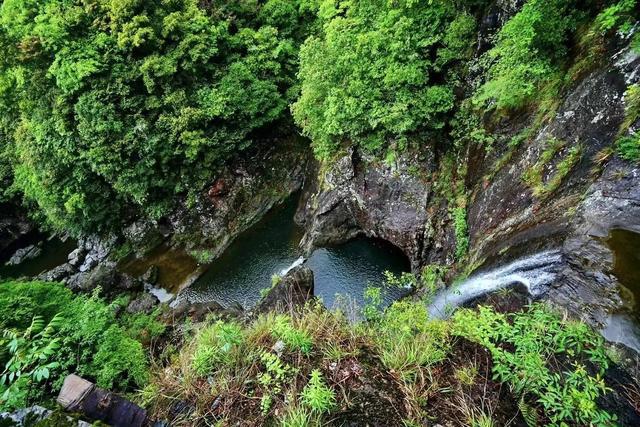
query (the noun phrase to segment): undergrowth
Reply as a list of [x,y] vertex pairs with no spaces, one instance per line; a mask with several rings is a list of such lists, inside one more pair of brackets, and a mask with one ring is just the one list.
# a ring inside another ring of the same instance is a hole
[[[402,419],[386,419],[380,414],[368,414],[387,425],[416,425],[429,416],[429,402],[441,395],[458,404],[446,415],[457,423],[468,425],[501,425],[505,420],[496,411],[501,402],[495,400],[499,394],[484,396],[480,405],[468,394],[479,384],[504,384],[513,402],[520,402],[509,416],[552,425],[567,423],[613,425],[616,418],[598,407],[597,399],[609,391],[602,378],[609,364],[602,339],[585,325],[566,319],[540,303],[513,314],[500,314],[489,308],[459,310],[450,321],[431,319],[424,301],[399,300],[385,310],[377,310],[375,292],[363,320],[352,324],[341,311],[328,311],[318,304],[310,303],[294,315],[266,314],[247,324],[212,319],[184,330],[184,346],[172,348],[153,362],[151,383],[140,395],[140,399],[157,418],[169,419],[174,401],[186,402],[192,410],[173,416],[173,425],[243,424],[247,420],[257,424],[289,426],[321,425],[354,412],[367,419],[354,399],[357,390],[376,381],[386,399],[383,403]],[[466,360],[460,342],[473,342],[487,349],[492,360],[491,373],[472,361],[449,368],[452,359]]]

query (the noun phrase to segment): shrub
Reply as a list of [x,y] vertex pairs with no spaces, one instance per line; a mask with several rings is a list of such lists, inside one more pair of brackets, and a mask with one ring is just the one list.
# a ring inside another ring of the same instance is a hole
[[560,70],[559,66],[566,54],[568,37],[575,28],[581,13],[574,1],[558,0],[528,0],[522,9],[508,21],[498,33],[495,46],[485,54],[483,60],[487,69],[487,79],[474,96],[474,102],[478,105],[486,106],[500,110],[507,110],[520,108],[540,95],[540,89],[544,83],[557,77]]
[[[480,307],[479,311],[459,310],[453,318],[453,333],[474,341],[488,348],[492,355],[494,378],[509,384],[517,395],[530,394],[535,395],[554,425],[571,422],[583,425],[612,425],[615,417],[598,408],[596,401],[606,390],[602,376],[609,363],[603,345],[603,339],[592,331],[585,324],[563,320],[543,304],[535,304],[525,312],[508,315],[497,313],[486,307]],[[587,374],[586,363],[595,369],[595,375]]]
[[616,141],[616,147],[618,153],[623,159],[636,162],[640,162],[640,134],[635,134],[633,135],[623,136]]
[[92,371],[97,381],[98,386],[110,389],[116,388],[121,389],[126,389],[131,386],[144,386],[148,379],[148,365],[146,355],[141,343],[127,336],[119,325],[112,325],[102,335],[100,343],[92,364]]
[[234,323],[228,323],[221,321],[217,321],[214,325],[208,326],[201,330],[196,337],[196,345],[193,357],[193,368],[196,373],[201,376],[205,376],[214,373],[219,365],[228,365],[232,363],[234,353],[244,341],[243,331],[240,326]]
[[469,242],[466,207],[455,207],[452,211],[454,222],[454,228],[456,240],[456,259],[460,260],[466,255],[469,247]]
[[53,359],[60,346],[60,341],[57,334],[63,319],[61,315],[57,314],[46,325],[42,317],[36,316],[32,319],[30,326],[23,331],[3,329],[0,341],[0,351],[6,350],[7,358],[4,369],[0,375],[0,409],[8,411],[28,405],[30,392],[37,390],[34,386],[48,380],[54,371],[60,368],[60,364]]
[[275,317],[271,330],[272,335],[277,339],[281,339],[289,349],[295,351],[300,351],[305,354],[309,354],[311,352],[313,345],[313,339],[304,331],[295,327],[292,323],[290,317],[285,315],[279,315]]
[[295,371],[292,367],[285,363],[275,354],[264,351],[260,357],[265,370],[258,375],[258,382],[263,388],[263,395],[260,404],[262,414],[265,415],[270,411],[273,403],[274,397],[281,393],[286,382],[291,378]]
[[378,321],[371,326],[372,338],[375,342],[382,361],[386,367],[395,371],[403,378],[409,380],[413,379],[421,369],[442,360],[446,357],[449,346],[448,339],[448,329],[445,322],[429,320],[426,306],[421,302],[397,301],[384,311]]
[[306,135],[312,139],[316,155],[325,160],[335,153],[340,144],[347,141],[368,151],[383,154],[390,147],[402,148],[412,133],[442,129],[454,105],[454,76],[456,67],[471,51],[475,22],[471,14],[464,13],[470,3],[460,2],[374,1],[322,1],[319,15],[322,28],[320,34],[309,37],[301,48],[299,77],[301,86],[301,95],[292,107],[293,116]]
[[301,400],[303,404],[307,406],[313,411],[320,413],[330,412],[336,404],[335,394],[332,389],[327,386],[323,379],[320,370],[314,369],[311,373],[310,380],[301,393]]
[[[96,382],[101,386],[124,391],[133,386],[143,386],[147,379],[147,356],[138,338],[147,341],[162,332],[163,328],[155,319],[153,315],[126,315],[118,320],[114,314],[118,304],[123,304],[123,300],[108,304],[98,296],[99,288],[92,296],[74,295],[61,284],[38,282],[8,282],[0,284],[0,312],[7,315],[2,318],[3,328],[21,331],[27,329],[29,319],[38,316],[45,322],[51,322],[59,312],[57,343],[58,348],[50,361],[56,362],[56,369],[50,373],[50,377],[46,387],[36,387],[35,384],[22,381],[26,395],[30,400],[35,397],[35,393],[45,394],[57,392],[65,376],[71,373],[76,373]],[[0,362],[5,363],[9,356],[0,352]]]

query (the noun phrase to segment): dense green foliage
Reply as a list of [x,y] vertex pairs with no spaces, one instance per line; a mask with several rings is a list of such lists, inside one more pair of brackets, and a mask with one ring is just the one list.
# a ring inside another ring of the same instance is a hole
[[638,129],[630,131],[630,128],[640,120],[640,84],[635,84],[630,86],[625,93],[625,119],[621,126],[620,133],[621,135],[616,142],[618,154],[624,159],[637,162],[640,161],[640,133]]
[[551,79],[559,72],[559,67],[568,50],[568,38],[571,32],[575,30],[580,13],[576,2],[564,0],[530,0],[523,6],[522,10],[507,22],[498,34],[496,44],[484,57],[487,67],[487,80],[475,96],[475,102],[482,104],[489,104],[500,110],[520,107],[537,95],[542,84]]
[[307,135],[312,138],[316,155],[325,158],[337,150],[341,143],[347,142],[374,152],[386,149],[389,144],[403,146],[409,136],[420,131],[444,128],[447,115],[454,109],[457,65],[469,56],[475,32],[475,20],[465,6],[480,2],[454,2],[444,1],[424,2],[405,0],[392,2],[377,0],[373,1],[323,1],[319,15],[323,28],[320,34],[310,37],[301,48],[300,63],[301,96],[293,106],[294,117]]
[[[478,312],[463,310],[456,313],[454,323],[455,333],[477,342],[488,348],[492,355],[494,377],[510,385],[516,395],[533,394],[554,426],[572,422],[581,425],[613,425],[616,418],[597,407],[597,399],[608,391],[602,378],[609,362],[604,350],[602,337],[596,334],[583,323],[564,321],[543,305],[535,305],[526,313],[519,313],[509,316],[495,312],[488,307],[481,307]],[[596,375],[588,373],[593,366]],[[558,364],[563,373],[558,373]],[[564,358],[570,357],[570,363]]]
[[[150,316],[125,314],[116,319],[116,308],[124,303],[122,299],[110,304],[96,296],[75,296],[61,284],[37,282],[7,282],[0,284],[0,312],[4,314],[0,320],[0,326],[5,332],[5,340],[13,341],[19,337],[23,340],[22,346],[29,350],[26,356],[20,353],[26,365],[33,367],[46,367],[47,375],[35,378],[36,369],[30,377],[24,376],[19,382],[14,382],[6,397],[0,398],[0,408],[24,407],[30,402],[45,397],[49,391],[56,392],[65,376],[70,373],[75,373],[96,381],[100,386],[121,390],[144,385],[148,376],[147,358],[142,343],[161,333],[164,328]],[[29,354],[36,352],[46,354],[45,349],[50,347],[55,342],[55,352],[36,362],[27,362]],[[0,352],[0,364],[4,365],[10,362],[11,352]],[[5,385],[0,385],[0,395],[8,390]],[[0,339],[0,347],[11,345]],[[38,331],[34,330],[34,323],[39,324]],[[45,322],[50,325],[43,329]]]
[[[200,190],[215,169],[232,154],[250,145],[255,132],[281,118],[292,98],[298,42],[304,34],[302,17],[307,15],[313,3],[288,1],[203,3],[196,0],[147,2],[136,0],[85,0],[74,2],[62,0],[6,0],[0,6],[0,107],[3,112],[0,124],[0,136],[3,140],[0,179],[7,180],[7,161],[12,165],[13,183],[11,190],[36,203],[50,223],[61,230],[96,232],[119,224],[130,215],[158,216],[167,211],[177,195]],[[304,25],[310,25],[313,19],[304,19]]]
[[[138,216],[157,218],[168,213],[178,198],[193,201],[221,165],[288,120],[289,109],[303,132],[310,137],[317,156],[325,159],[348,144],[390,159],[414,141],[417,147],[427,138],[440,141],[455,140],[457,149],[471,142],[490,146],[494,140],[479,113],[495,109],[501,112],[556,98],[580,29],[587,26],[601,36],[616,32],[640,40],[633,28],[638,18],[637,0],[596,1],[530,0],[497,33],[494,44],[469,74],[469,61],[475,52],[478,22],[490,1],[402,1],[264,0],[205,2],[194,0],[168,0],[145,2],[138,0],[6,0],[0,7],[0,109],[0,180],[4,190],[1,198],[22,196],[40,218],[57,229],[75,233],[109,231]],[[476,76],[479,87],[467,83]]]
[[[216,319],[184,328],[184,347],[170,350],[153,369],[151,382],[141,393],[150,410],[160,418],[167,417],[170,403],[177,399],[189,402],[196,410],[173,421],[178,425],[203,425],[214,422],[229,424],[249,420],[261,425],[304,426],[323,425],[358,407],[357,387],[379,387],[378,392],[385,396],[384,405],[400,405],[393,409],[404,415],[404,425],[420,425],[419,420],[436,416],[457,425],[501,425],[507,420],[493,419],[499,394],[508,393],[505,399],[519,402],[517,411],[533,425],[575,423],[582,425],[612,425],[615,418],[598,407],[598,398],[608,391],[601,376],[609,364],[601,337],[584,324],[566,320],[540,303],[508,316],[485,307],[475,310],[461,310],[449,321],[431,319],[423,301],[398,301],[385,310],[375,313],[376,297],[371,291],[368,319],[352,324],[341,311],[331,312],[313,303],[288,315],[268,313],[246,324]],[[460,344],[461,340],[470,345],[472,341],[487,349],[492,361],[483,372]],[[438,409],[428,405],[440,395],[447,401],[457,402],[444,418],[431,412]],[[308,338],[310,347],[277,344],[293,331]],[[491,397],[485,390],[504,384],[504,391]],[[210,419],[205,415],[213,403],[218,409]],[[380,418],[378,422],[395,424],[400,420]],[[216,355],[202,365],[204,353]],[[472,390],[484,390],[485,396],[476,396]],[[508,415],[509,420],[519,416],[518,412]],[[376,394],[369,388],[367,400]]]

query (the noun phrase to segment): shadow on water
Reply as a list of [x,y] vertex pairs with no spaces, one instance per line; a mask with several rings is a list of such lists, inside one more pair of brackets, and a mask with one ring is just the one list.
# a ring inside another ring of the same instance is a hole
[[[191,286],[183,291],[180,296],[192,302],[217,301],[225,307],[236,301],[246,308],[253,306],[260,300],[262,290],[270,286],[272,275],[285,273],[289,268],[301,262],[299,243],[303,233],[293,220],[299,197],[294,195],[272,210],[257,224],[238,236],[225,252],[207,268],[206,272]],[[322,298],[326,306],[332,307],[336,301],[336,294],[346,295],[357,304],[362,304],[364,290],[368,283],[379,283],[385,270],[397,273],[410,270],[408,261],[398,249],[371,239],[358,238],[341,246],[317,249],[305,263],[314,271],[316,295]],[[385,292],[386,302],[401,297],[405,290],[395,289]]]
[[632,307],[636,315],[640,315],[640,234],[630,231],[622,229],[613,229],[610,234],[607,243],[614,253],[614,265],[613,272],[627,292]]
[[153,266],[157,267],[158,274],[157,279],[157,285],[169,292],[174,293],[178,292],[180,288],[198,269],[198,263],[188,254],[184,250],[180,249],[171,248],[163,243],[142,258],[131,258],[123,261],[119,268],[122,272],[130,275],[134,277],[139,277],[146,273]]
[[37,256],[31,259],[28,259],[17,265],[0,265],[0,280],[5,279],[15,279],[23,277],[33,277],[37,275],[67,262],[67,256],[77,247],[77,242],[71,239],[62,240],[56,237],[51,238],[42,242],[42,252]]
[[631,309],[631,313],[613,313],[607,325],[602,334],[611,341],[622,343],[635,350],[640,352],[640,234],[624,229],[615,229],[610,232],[607,242],[614,254],[614,262],[613,273],[622,285],[621,294],[626,305]]

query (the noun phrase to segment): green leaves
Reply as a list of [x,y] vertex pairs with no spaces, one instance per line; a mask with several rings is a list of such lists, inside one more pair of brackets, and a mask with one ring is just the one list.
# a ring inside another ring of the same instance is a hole
[[321,373],[318,369],[314,369],[311,373],[310,380],[301,393],[301,402],[315,412],[320,413],[330,412],[335,407],[336,403],[335,394],[331,388],[329,388],[323,379]]
[[0,104],[5,112],[0,122],[0,135],[8,142],[0,157],[0,180],[12,182],[12,194],[19,193],[36,205],[53,227],[74,233],[111,231],[134,216],[157,217],[167,212],[187,189],[198,193],[212,173],[236,152],[251,145],[251,133],[282,118],[293,92],[297,62],[296,41],[306,35],[297,14],[309,15],[309,9],[295,2],[242,5],[230,3],[205,9],[198,0],[143,2],[136,0],[118,0],[81,5],[63,0],[27,1],[5,1],[0,8]]
[[[615,417],[600,409],[595,402],[607,391],[602,376],[609,365],[603,344],[603,339],[583,323],[566,321],[541,304],[535,304],[526,311],[505,316],[487,307],[480,307],[478,311],[460,310],[454,315],[453,326],[454,333],[487,347],[491,353],[493,361],[493,378],[509,384],[518,396],[534,395],[554,425],[565,425],[568,421],[583,425],[613,425]],[[592,370],[596,371],[595,375],[589,374],[584,366],[589,361]],[[525,416],[531,416],[529,407]]]
[[4,392],[0,398],[0,408],[7,409],[6,403],[16,396],[24,394],[24,389],[29,387],[31,382],[40,383],[50,378],[51,371],[57,370],[61,365],[55,361],[50,361],[56,354],[60,347],[60,339],[57,335],[64,320],[61,313],[57,313],[46,325],[42,316],[34,316],[29,327],[22,331],[10,330],[6,329],[2,331],[3,338],[0,342],[7,350],[9,357],[0,376],[0,389],[5,388]]
[[[458,11],[453,4],[445,2],[419,2],[356,1],[352,2],[323,2],[319,11],[324,25],[321,35],[307,39],[300,51],[300,64],[301,95],[292,107],[294,118],[312,140],[317,157],[328,158],[342,142],[350,142],[369,151],[379,153],[394,140],[403,139],[417,132],[444,128],[447,114],[454,108],[454,83],[446,81],[452,78],[454,65],[469,53],[475,21],[468,16],[457,16]],[[451,33],[444,35],[451,24]]]

